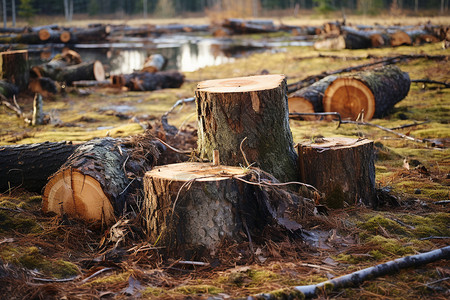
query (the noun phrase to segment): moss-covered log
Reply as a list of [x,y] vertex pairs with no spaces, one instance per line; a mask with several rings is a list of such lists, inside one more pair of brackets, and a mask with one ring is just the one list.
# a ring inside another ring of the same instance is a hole
[[21,90],[25,90],[28,86],[29,76],[28,50],[18,50],[16,51],[8,51],[0,53],[0,78],[9,82],[17,86]]
[[324,78],[307,87],[301,89],[290,95],[288,99],[289,103],[289,112],[306,113],[323,112],[323,104],[322,102],[324,93],[327,88],[337,77],[335,76],[328,76]]
[[127,202],[127,197],[133,190],[131,186],[132,182],[139,183],[135,177],[142,176],[155,162],[155,156],[158,152],[154,143],[150,142],[140,142],[139,146],[143,148],[141,152],[148,156],[133,154],[133,145],[120,139],[104,138],[89,141],[80,146],[76,150],[50,179],[45,187],[43,198],[43,212],[53,212],[60,215],[68,215],[69,217],[82,219],[87,221],[102,222],[109,224],[113,222],[116,214],[120,215],[125,209]]
[[410,87],[410,79],[408,73],[401,71],[397,66],[388,66],[382,68],[340,76],[331,83],[325,91],[323,100],[324,112],[339,112],[342,118],[349,118],[354,120],[360,115],[365,120],[369,120],[373,118],[378,118],[388,114],[391,109],[408,94]]
[[7,146],[0,146],[0,192],[4,192],[9,189],[19,187],[34,192],[41,192],[47,181],[48,177],[58,170],[65,162],[78,146],[65,142],[46,142],[44,143]]
[[297,155],[293,147],[293,140],[289,125],[287,96],[286,95],[286,81],[284,75],[266,75],[257,76],[205,81],[199,83],[195,92],[198,117],[198,149],[202,157],[212,160],[213,156],[213,150],[219,150],[222,164],[239,166],[254,163],[263,170],[272,174],[281,181],[289,181],[297,179]]
[[347,138],[326,138],[317,140],[313,143],[298,144],[299,166],[302,181],[312,185],[325,194],[325,204],[332,208],[341,208],[348,204],[353,205],[361,203],[372,207],[376,207],[375,190],[375,174],[373,141],[363,139],[359,140]]

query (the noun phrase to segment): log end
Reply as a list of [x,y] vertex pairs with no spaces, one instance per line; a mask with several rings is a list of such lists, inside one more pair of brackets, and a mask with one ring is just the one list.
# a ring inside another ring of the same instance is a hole
[[375,112],[375,98],[372,92],[364,83],[357,79],[344,77],[337,79],[329,86],[325,92],[323,100],[324,112],[339,112],[342,118],[348,118],[355,120],[364,113],[363,118],[365,120],[371,120]]
[[66,169],[57,173],[51,177],[44,190],[43,199],[43,211],[46,213],[53,212],[60,216],[65,215],[72,218],[81,219],[88,222],[100,222],[110,224],[114,223],[114,210],[109,200],[102,190],[99,182],[92,177],[84,175],[78,171],[73,169]]
[[50,39],[51,35],[48,29],[44,28],[40,30],[39,29],[38,35],[40,40],[42,41],[46,41]]
[[71,33],[68,31],[63,31],[62,33],[61,31],[60,38],[61,42],[66,43],[68,43],[71,39]]
[[[314,108],[311,102],[306,99],[302,97],[290,97],[288,99],[289,113],[315,113]],[[313,120],[316,118],[312,116],[302,116],[302,119],[307,120]]]
[[104,81],[106,77],[105,75],[105,71],[103,65],[100,61],[95,61],[93,67],[93,71],[95,79],[95,80],[100,81]]

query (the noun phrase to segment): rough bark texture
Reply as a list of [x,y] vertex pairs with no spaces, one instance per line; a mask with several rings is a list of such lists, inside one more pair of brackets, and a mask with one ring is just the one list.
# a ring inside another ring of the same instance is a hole
[[393,107],[397,103],[407,96],[410,88],[410,79],[408,73],[401,71],[397,66],[389,66],[381,68],[342,76],[333,81],[325,91],[323,101],[324,111],[329,112],[339,112],[343,118],[350,118],[354,120],[363,112],[364,114],[364,120],[369,120],[374,117],[377,118],[388,114]]
[[321,41],[314,42],[314,49],[319,50],[332,50],[353,49],[364,49],[370,47],[371,43],[369,38],[361,34],[357,34],[349,32],[344,32],[339,36],[335,38],[326,39]]
[[325,201],[328,206],[332,208],[340,208],[347,204],[354,205],[358,203],[363,203],[368,206],[376,207],[375,190],[375,174],[373,141],[367,140],[358,140],[346,138],[325,138],[310,144],[299,144],[298,147],[300,172],[302,181],[312,185],[325,194]]
[[[114,219],[114,213],[119,214],[123,212],[126,205],[127,196],[131,190],[130,186],[133,179],[128,176],[141,176],[150,169],[155,160],[155,156],[134,155],[131,148],[124,144],[124,140],[109,138],[95,139],[85,143],[76,150],[50,179],[44,190],[43,201],[43,210],[47,212],[51,211],[61,215],[66,214],[70,217],[79,218],[88,221],[101,221],[110,224]],[[156,146],[152,143],[148,143],[144,152],[152,154],[157,153]]]
[[65,142],[58,142],[54,143],[48,142],[45,143],[7,146],[0,146],[0,192],[4,192],[10,188],[20,187],[33,192],[41,192],[47,181],[48,177],[59,169],[78,146]]
[[49,63],[33,67],[31,72],[34,77],[47,77],[56,81],[61,82],[65,82],[66,84],[70,84],[74,81],[87,80],[94,80],[101,81],[105,80],[105,72],[102,64],[100,61],[96,61],[74,64],[65,60],[62,56],[61,58],[55,59],[50,62]]
[[231,165],[247,165],[240,147],[242,141],[246,138],[242,148],[249,164],[254,163],[263,170],[272,174],[281,181],[289,181],[297,179],[297,168],[296,164],[297,156],[294,150],[292,136],[289,125],[285,78],[281,75],[267,75],[206,81],[199,83],[195,92],[198,117],[198,149],[202,157],[212,160],[213,150],[219,150],[222,164]]
[[28,50],[18,50],[16,51],[8,51],[0,53],[0,78],[5,80],[17,86],[20,90],[24,90],[28,87],[29,75]]
[[246,179],[243,169],[238,167],[215,166],[205,163],[182,163],[157,167],[146,173],[144,179],[145,198],[144,203],[144,216],[151,241],[158,246],[164,246],[169,252],[187,255],[191,251],[201,250],[203,248],[214,251],[222,239],[227,237],[242,241],[239,231],[244,231],[240,214],[240,205],[245,201],[246,191],[245,183],[232,178],[233,174]]
[[160,72],[154,73],[144,72],[140,72],[124,75],[116,75],[112,77],[112,82],[114,86],[120,87],[124,86],[134,91],[150,91],[162,89],[167,88],[179,88],[183,84],[184,80],[184,75],[178,72],[172,71],[165,72]]
[[323,101],[322,103],[324,93],[327,88],[337,77],[335,76],[328,76],[307,87],[303,88],[292,94],[288,97],[289,103],[289,112],[323,112]]

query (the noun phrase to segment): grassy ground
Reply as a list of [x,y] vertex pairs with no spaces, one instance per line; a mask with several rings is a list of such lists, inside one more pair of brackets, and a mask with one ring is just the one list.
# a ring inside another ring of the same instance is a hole
[[[450,91],[430,85],[424,86],[413,84],[407,97],[395,106],[394,111],[386,118],[371,120],[375,124],[390,127],[425,121],[429,123],[403,129],[398,132],[435,142],[421,143],[409,141],[372,127],[343,125],[338,129],[335,122],[321,121],[290,121],[295,143],[319,136],[365,137],[375,141],[377,157],[376,166],[377,187],[389,189],[393,198],[377,210],[360,207],[351,207],[330,211],[329,216],[318,216],[303,220],[305,229],[320,231],[323,237],[318,245],[310,245],[299,240],[282,237],[275,241],[266,240],[254,243],[254,253],[250,251],[249,243],[235,244],[228,241],[216,254],[200,259],[211,264],[199,267],[177,264],[177,258],[165,259],[157,249],[151,248],[154,241],[140,240],[133,226],[124,226],[125,239],[116,249],[107,230],[99,231],[75,221],[43,215],[41,211],[41,196],[18,190],[0,196],[0,263],[0,291],[10,299],[48,299],[64,297],[68,299],[131,298],[156,298],[171,299],[219,297],[240,297],[300,285],[316,283],[406,255],[448,246],[450,233],[448,204],[435,204],[450,197],[450,151],[448,147],[450,134]],[[172,106],[177,99],[192,96],[197,82],[201,80],[258,74],[263,70],[286,75],[289,83],[320,72],[365,63],[368,59],[355,60],[331,58],[310,58],[319,54],[311,48],[289,48],[282,52],[256,54],[225,65],[204,68],[186,75],[187,82],[179,89],[150,92],[119,92],[111,88],[72,90],[45,101],[44,111],[50,115],[51,124],[31,128],[4,107],[0,107],[0,144],[10,144],[65,140],[82,141],[104,136],[126,136],[142,132]],[[366,282],[359,286],[320,296],[343,299],[406,299],[423,298],[448,299],[450,269],[445,262],[437,262]],[[415,79],[450,80],[450,63],[447,59],[438,61],[419,59],[400,63],[399,67]],[[442,50],[440,43],[422,46],[333,52],[320,52],[345,57],[364,57],[368,54],[380,56],[421,53],[433,55],[449,55],[449,50]],[[176,109],[169,117],[169,122],[177,127],[196,126],[195,108],[188,104]],[[25,112],[31,111],[31,96],[24,95],[17,100]],[[53,278],[56,282],[44,282],[35,278]],[[65,278],[73,279],[67,282],[56,281]]]

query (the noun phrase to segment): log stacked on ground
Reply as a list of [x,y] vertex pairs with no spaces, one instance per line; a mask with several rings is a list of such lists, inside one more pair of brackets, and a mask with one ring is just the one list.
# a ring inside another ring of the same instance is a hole
[[388,66],[382,68],[340,76],[332,82],[324,92],[323,105],[325,112],[339,112],[342,118],[350,118],[354,120],[363,115],[363,120],[371,120],[373,117],[378,118],[388,114],[391,109],[408,94],[410,86],[410,79],[408,73],[401,71],[397,66]]
[[78,146],[65,142],[44,142],[46,143],[5,146],[0,146],[0,193],[4,192],[9,189],[19,187],[34,192],[40,192],[47,182],[47,178],[59,169]]
[[24,90],[28,87],[29,75],[28,50],[18,50],[16,51],[8,51],[0,53],[0,78],[9,82],[17,86],[20,90]]
[[126,87],[134,91],[150,91],[168,88],[179,88],[183,84],[184,80],[184,76],[182,73],[175,71],[166,71],[162,72],[151,73],[147,72],[137,72],[130,74],[120,75],[116,75],[112,76],[112,84],[117,87]]
[[282,75],[265,75],[261,76],[255,76],[205,81],[199,83],[195,92],[198,117],[198,151],[202,157],[212,160],[214,150],[220,150],[222,164],[240,166],[254,163],[261,169],[272,174],[280,181],[289,181],[297,179],[298,174],[296,164],[297,156],[294,150],[292,136],[289,125],[286,89],[286,78]]
[[115,214],[121,214],[127,204],[127,196],[133,190],[130,186],[138,181],[130,177],[143,175],[155,162],[158,151],[154,143],[144,140],[139,142],[143,155],[137,155],[133,150],[133,146],[123,140],[110,138],[95,139],[85,143],[79,147],[74,152],[54,175],[49,180],[45,188],[43,196],[43,212],[53,212],[59,215],[67,215],[73,218],[78,218],[90,222],[99,222],[110,224],[114,221]]
[[345,138],[320,138],[311,143],[298,144],[299,164],[302,183],[303,182],[309,183],[325,194],[325,203],[332,208],[341,208],[347,205],[353,205],[361,203],[372,207],[376,207],[375,188],[375,174],[373,141],[364,139],[360,140]]

